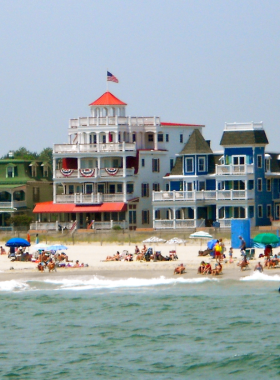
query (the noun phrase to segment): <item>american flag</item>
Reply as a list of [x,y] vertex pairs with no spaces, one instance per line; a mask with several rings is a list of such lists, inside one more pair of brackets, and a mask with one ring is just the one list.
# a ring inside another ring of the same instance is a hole
[[119,83],[118,79],[111,73],[107,71],[107,81],[111,81],[117,83]]

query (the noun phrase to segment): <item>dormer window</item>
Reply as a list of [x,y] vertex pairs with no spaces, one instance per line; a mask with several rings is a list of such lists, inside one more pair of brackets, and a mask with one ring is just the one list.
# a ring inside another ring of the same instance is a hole
[[9,164],[6,169],[6,177],[9,178],[13,178],[17,176],[17,167],[13,164]]
[[49,166],[48,162],[43,162],[41,165],[43,169],[43,177],[46,178],[49,176],[49,168],[50,164]]
[[29,166],[31,167],[31,175],[32,177],[36,177],[37,175],[37,164],[36,162],[32,162]]

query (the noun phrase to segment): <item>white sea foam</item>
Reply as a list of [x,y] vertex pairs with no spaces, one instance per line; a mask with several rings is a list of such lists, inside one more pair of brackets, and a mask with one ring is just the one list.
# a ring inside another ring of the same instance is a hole
[[10,281],[0,281],[0,291],[12,291],[16,290],[18,291],[25,290],[29,288],[28,284],[27,284],[24,282],[17,281],[13,280],[8,280]]
[[139,278],[116,279],[118,280],[107,279],[103,277],[98,276],[94,276],[91,278],[86,280],[84,279],[73,279],[49,280],[45,280],[46,283],[54,284],[59,285],[61,289],[82,290],[91,289],[114,288],[130,287],[129,288],[156,286],[163,285],[186,284],[192,284],[201,283],[209,281],[220,281],[217,279],[204,277],[200,278],[194,278],[190,279],[184,278],[166,278],[163,276],[156,278],[147,279]]
[[240,281],[272,281],[279,282],[280,280],[280,276],[276,274],[274,275],[269,275],[262,273],[261,274],[258,270],[251,275],[240,279]]

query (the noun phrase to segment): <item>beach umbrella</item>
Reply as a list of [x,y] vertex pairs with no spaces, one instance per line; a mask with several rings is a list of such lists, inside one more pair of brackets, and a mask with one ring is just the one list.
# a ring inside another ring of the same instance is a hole
[[198,231],[196,232],[191,234],[189,237],[193,239],[200,239],[200,245],[202,245],[202,240],[212,238],[214,237],[208,233],[204,231]]
[[213,239],[209,241],[208,240],[207,245],[208,249],[213,250],[213,249],[217,242],[217,239]]
[[165,242],[167,243],[165,244],[176,245],[184,244],[188,241],[181,239],[180,239],[176,237],[175,237],[171,239]]
[[274,234],[270,233],[262,233],[257,235],[256,235],[253,240],[254,243],[265,245],[270,245],[274,247],[278,246],[280,244],[280,240],[279,237]]
[[65,250],[69,249],[64,245],[60,244],[56,244],[48,246],[48,250],[53,251],[61,250]]
[[48,245],[44,243],[40,243],[32,246],[32,251],[38,251],[42,250],[47,251],[49,249],[49,245]]
[[191,234],[190,237],[190,238],[195,239],[206,239],[213,238],[213,236],[208,233],[204,231],[198,231],[196,232]]
[[163,243],[167,241],[164,239],[159,238],[155,236],[150,238],[149,238],[145,240],[143,240],[143,243]]
[[16,237],[11,239],[6,242],[5,246],[10,247],[26,247],[30,246],[30,243],[26,240],[22,238],[21,238]]

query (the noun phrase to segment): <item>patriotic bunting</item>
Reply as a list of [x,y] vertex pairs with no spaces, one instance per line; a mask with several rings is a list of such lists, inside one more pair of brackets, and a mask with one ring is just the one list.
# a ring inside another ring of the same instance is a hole
[[119,169],[117,168],[105,168],[106,173],[112,176],[116,175],[118,173]]
[[63,168],[60,170],[63,176],[67,177],[71,176],[74,171],[73,169],[63,169]]
[[84,177],[93,177],[95,173],[95,169],[91,169],[88,168],[84,169],[80,169],[80,174]]

